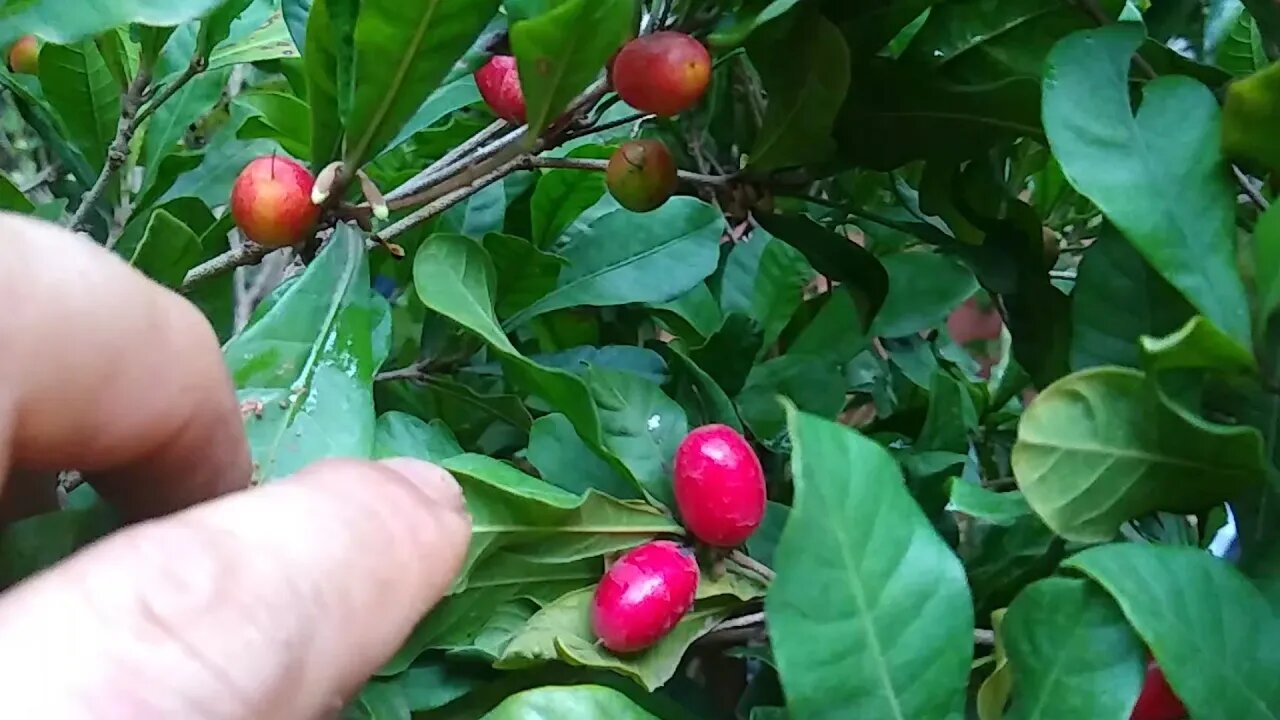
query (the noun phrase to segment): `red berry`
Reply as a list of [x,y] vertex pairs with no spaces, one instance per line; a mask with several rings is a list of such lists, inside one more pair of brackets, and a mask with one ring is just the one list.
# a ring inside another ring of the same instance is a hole
[[516,59],[511,56],[495,55],[483,66],[474,75],[481,96],[496,116],[512,124],[523,124],[526,119],[526,106],[519,78]]
[[1143,688],[1129,720],[1183,720],[1187,715],[1187,710],[1176,695],[1156,662],[1152,659],[1148,664]]
[[256,158],[243,169],[234,184],[231,195],[231,212],[236,225],[247,238],[266,247],[282,247],[299,243],[313,231],[319,215],[319,208],[312,202],[311,195],[314,179],[306,168],[290,158],[275,155]]
[[13,73],[37,75],[38,70],[39,40],[33,35],[28,34],[23,36],[13,43],[8,54],[8,66]]
[[611,68],[612,82],[620,97],[628,104],[641,111],[667,117],[674,116],[696,105],[706,90],[711,78],[711,58],[705,46],[688,34],[671,31],[662,31],[637,38],[627,43],[617,54]]
[[714,424],[700,427],[688,434],[676,451],[674,471],[674,488],[677,504],[685,527],[703,542],[719,547],[738,547],[756,530],[763,519],[767,500],[764,473],[758,458],[744,437],[729,426]]
[[698,564],[689,550],[672,541],[654,541],[627,552],[609,568],[596,589],[591,608],[591,622],[593,630],[604,646],[615,653],[629,653],[645,649],[666,635],[690,609],[694,602],[699,579]]

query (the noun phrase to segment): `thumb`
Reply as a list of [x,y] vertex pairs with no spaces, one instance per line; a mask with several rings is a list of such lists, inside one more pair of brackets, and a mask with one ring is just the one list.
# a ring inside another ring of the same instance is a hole
[[151,718],[309,718],[337,714],[346,699],[393,654],[424,613],[441,599],[461,566],[471,532],[459,486],[443,469],[420,461],[399,459],[380,462],[325,460],[291,478],[217,499],[168,517],[128,527],[0,596],[0,717]]

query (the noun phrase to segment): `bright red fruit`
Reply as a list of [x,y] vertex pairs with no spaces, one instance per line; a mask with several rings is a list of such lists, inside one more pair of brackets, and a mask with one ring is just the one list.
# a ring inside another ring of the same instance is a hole
[[596,589],[591,608],[591,622],[593,630],[606,648],[617,653],[632,653],[648,647],[666,635],[690,609],[694,602],[699,579],[699,569],[691,551],[672,541],[654,541],[629,551],[611,565]]
[[676,500],[684,525],[691,533],[704,542],[717,547],[738,547],[756,530],[763,519],[767,500],[763,469],[756,454],[744,437],[727,425],[713,424],[700,427],[689,433],[677,449],[674,466],[674,488]]
[[513,56],[495,55],[483,66],[474,75],[480,94],[492,111],[500,118],[514,124],[523,124],[526,119],[526,107],[518,73],[516,60]]
[[231,195],[231,212],[237,226],[246,237],[259,244],[270,247],[282,247],[299,243],[313,231],[319,216],[319,209],[311,200],[314,178],[304,166],[289,158],[275,155],[256,158],[243,169],[234,184]]
[[1182,720],[1187,717],[1187,711],[1168,683],[1162,671],[1154,660],[1148,662],[1145,681],[1140,695],[1129,720]]
[[639,110],[665,117],[674,116],[696,105],[706,90],[711,78],[711,57],[705,46],[692,36],[674,31],[663,31],[639,37],[627,43],[618,53],[611,68],[611,76],[614,87],[624,102]]

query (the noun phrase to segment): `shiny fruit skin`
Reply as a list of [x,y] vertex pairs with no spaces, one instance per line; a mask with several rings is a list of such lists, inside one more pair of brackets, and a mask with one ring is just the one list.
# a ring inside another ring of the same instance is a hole
[[237,226],[245,236],[254,242],[269,247],[282,247],[296,244],[304,240],[313,231],[319,216],[319,208],[310,201],[314,178],[306,168],[292,159],[281,156],[264,156],[252,160],[241,172],[232,188],[231,199],[231,212]]
[[674,465],[674,490],[677,504],[684,526],[698,539],[714,547],[731,548],[741,545],[756,529],[763,519],[767,502],[765,477],[759,459],[744,437],[728,426],[713,424],[700,427],[689,433],[676,450]]
[[638,110],[665,117],[674,116],[695,106],[704,94],[711,79],[711,57],[705,46],[689,35],[672,31],[662,31],[637,38],[629,42],[618,52],[611,69],[611,76],[614,87],[624,101]]
[[1182,720],[1187,717],[1187,710],[1180,700],[1175,694],[1157,663],[1153,660],[1148,662],[1146,676],[1141,693],[1131,715],[1129,720]]
[[693,605],[699,580],[698,565],[691,551],[672,541],[659,540],[651,542],[629,551],[610,566],[595,591],[591,606],[591,622],[593,631],[607,649],[616,653],[633,653],[647,648],[669,633]]
[[611,195],[625,208],[634,212],[648,212],[660,207],[676,192],[678,181],[677,168],[670,152],[661,141],[648,139],[625,142],[611,156],[606,169],[606,185]]
[[8,66],[13,73],[37,75],[38,70],[39,40],[33,35],[24,35],[12,44],[8,56]]
[[495,55],[483,66],[474,75],[481,96],[496,116],[512,124],[523,124],[526,120],[526,106],[519,78],[516,59],[512,56]]

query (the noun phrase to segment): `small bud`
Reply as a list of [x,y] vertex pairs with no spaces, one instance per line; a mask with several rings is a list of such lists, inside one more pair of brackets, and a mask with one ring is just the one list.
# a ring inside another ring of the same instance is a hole
[[374,216],[378,219],[384,221],[389,217],[389,210],[384,197],[378,188],[363,170],[358,170],[356,174],[361,184],[362,191],[372,210]]
[[311,200],[314,205],[322,205],[328,198],[331,192],[338,173],[343,167],[342,161],[334,161],[325,167],[319,174],[314,184],[311,195]]

